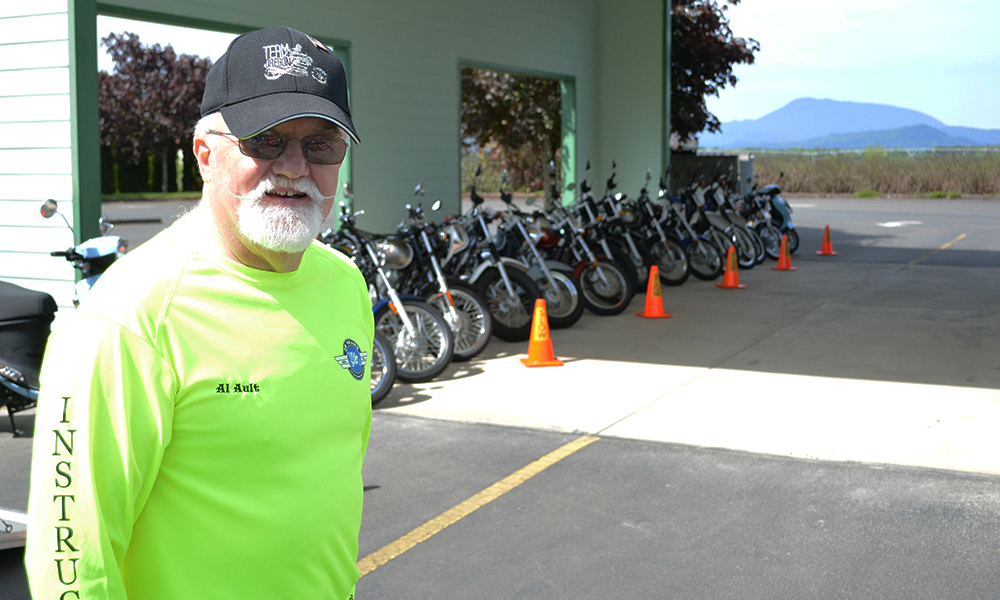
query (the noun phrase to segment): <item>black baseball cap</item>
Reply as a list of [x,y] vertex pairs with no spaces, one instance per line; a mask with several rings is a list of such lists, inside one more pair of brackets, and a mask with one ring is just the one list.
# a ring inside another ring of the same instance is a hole
[[342,127],[356,143],[360,142],[351,118],[345,72],[342,63],[332,50],[307,34],[288,28],[268,28],[244,34],[234,39],[220,59],[210,68],[201,107],[202,117],[220,110],[231,133],[240,138],[250,137],[289,120],[305,117],[316,117],[328,120]]

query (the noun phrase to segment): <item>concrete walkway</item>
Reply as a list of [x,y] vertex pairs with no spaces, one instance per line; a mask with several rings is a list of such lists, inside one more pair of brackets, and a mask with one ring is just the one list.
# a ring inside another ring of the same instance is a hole
[[[985,236],[970,235],[942,250],[941,246],[972,225],[959,223],[916,243],[894,244],[889,237],[870,243],[856,243],[869,219],[862,208],[858,221],[839,225],[838,257],[816,257],[823,236],[820,226],[799,226],[803,246],[793,258],[794,272],[775,272],[769,262],[738,274],[745,290],[723,290],[694,278],[678,288],[663,288],[665,310],[675,317],[648,321],[634,315],[644,307],[644,296],[638,294],[626,312],[609,318],[586,314],[572,329],[550,331],[554,351],[565,367],[526,368],[517,359],[526,355],[529,346],[493,339],[483,355],[470,363],[452,365],[438,381],[416,385],[397,385],[377,410],[438,419],[488,423],[734,449],[802,458],[883,463],[1000,475],[1000,308],[1000,253],[991,247],[975,247]],[[1000,218],[1000,207],[991,202],[989,219]],[[974,218],[984,229],[991,226],[978,211]]]

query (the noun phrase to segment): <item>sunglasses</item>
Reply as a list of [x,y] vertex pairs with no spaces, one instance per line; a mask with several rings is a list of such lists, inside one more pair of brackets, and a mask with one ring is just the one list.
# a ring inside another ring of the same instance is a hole
[[303,156],[307,162],[320,165],[332,165],[341,163],[344,159],[349,145],[343,138],[333,135],[315,135],[302,138],[290,138],[278,131],[267,131],[248,138],[238,138],[230,132],[224,132],[213,130],[207,130],[209,134],[224,136],[235,139],[242,154],[248,157],[261,160],[277,160],[285,151],[289,142],[295,140],[300,142]]

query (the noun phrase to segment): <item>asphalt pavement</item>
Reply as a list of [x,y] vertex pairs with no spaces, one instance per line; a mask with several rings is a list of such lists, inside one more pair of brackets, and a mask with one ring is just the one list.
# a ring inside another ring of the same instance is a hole
[[[381,557],[358,584],[358,598],[760,598],[996,598],[1000,582],[1000,453],[994,440],[1000,420],[1000,238],[1000,203],[993,200],[865,200],[791,197],[801,241],[791,272],[773,271],[771,262],[738,273],[743,290],[725,290],[696,279],[662,292],[669,319],[642,320],[642,295],[620,316],[585,315],[573,328],[550,331],[554,351],[565,366],[528,369],[519,362],[529,346],[495,340],[472,362],[451,365],[441,378],[423,385],[397,385],[377,408],[365,471],[366,490],[360,555]],[[5,418],[0,421],[0,506],[25,507],[29,438],[12,438]],[[0,551],[0,597],[26,598],[16,550]],[[826,224],[838,256],[816,256]],[[538,460],[582,438],[586,444],[539,466]]]

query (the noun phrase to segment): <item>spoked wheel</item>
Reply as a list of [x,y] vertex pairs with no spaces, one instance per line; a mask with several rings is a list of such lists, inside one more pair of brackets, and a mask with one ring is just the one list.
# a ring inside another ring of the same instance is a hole
[[376,329],[380,330],[390,341],[395,355],[398,379],[405,382],[423,382],[432,379],[441,373],[451,361],[454,351],[454,338],[449,325],[437,310],[425,302],[404,300],[403,304],[408,318],[413,326],[413,331],[407,330],[400,316],[390,308],[391,302],[380,308],[374,315]]
[[670,286],[678,286],[687,280],[690,273],[688,256],[682,246],[671,239],[665,241],[659,240],[650,245],[650,253],[658,269],[661,283]]
[[493,334],[503,340],[512,342],[527,341],[530,337],[535,301],[543,295],[538,287],[524,271],[514,268],[507,268],[506,272],[516,295],[511,296],[497,268],[490,268],[484,272],[477,282],[478,287],[486,300],[493,323]]
[[776,228],[770,227],[765,223],[759,223],[754,227],[763,242],[767,256],[774,260],[780,259],[780,250],[781,234]]
[[391,389],[396,379],[396,359],[390,341],[380,330],[375,330],[372,355],[370,361],[371,401],[373,406],[385,398]]
[[[427,302],[439,310],[451,329],[455,340],[454,361],[464,361],[472,359],[484,350],[488,343],[493,329],[487,302],[481,293],[468,284],[456,280],[447,282],[451,298],[450,304],[447,296],[439,291],[428,298]],[[451,304],[456,309],[452,313]]]
[[748,232],[743,228],[733,225],[731,227],[732,235],[737,251],[739,268],[744,269],[752,269],[757,263],[757,250]]
[[[608,245],[611,251],[611,256],[607,257],[617,264],[628,280],[628,284],[629,292],[634,295],[646,282],[640,279],[634,263],[628,253],[618,244],[609,242]],[[630,301],[632,296],[629,296],[626,304]]]
[[633,282],[637,293],[645,293],[648,284],[650,267],[654,264],[656,264],[649,248],[645,242],[633,237],[633,242],[635,246],[634,253],[627,240],[622,241],[617,247],[628,259],[635,272],[635,278]]
[[597,264],[587,263],[580,272],[579,279],[584,300],[587,309],[596,314],[606,316],[619,314],[626,309],[634,293],[629,279],[616,262],[598,258]]
[[696,278],[704,280],[715,280],[724,273],[725,261],[719,249],[711,242],[705,239],[693,238],[685,248],[688,256],[691,272]]
[[542,277],[536,281],[546,302],[546,312],[550,328],[557,329],[570,327],[579,320],[583,313],[585,307],[579,281],[571,273],[553,270],[549,271],[557,289],[553,289],[546,277]]
[[755,257],[755,253],[751,242],[737,234],[733,231],[732,235],[713,227],[706,232],[706,236],[722,251],[724,261],[728,253],[729,246],[733,246],[736,250],[738,268],[743,269],[749,269],[756,265]]

